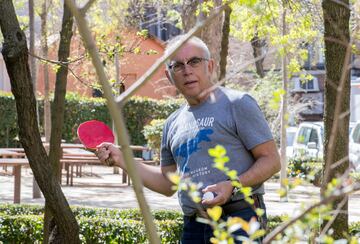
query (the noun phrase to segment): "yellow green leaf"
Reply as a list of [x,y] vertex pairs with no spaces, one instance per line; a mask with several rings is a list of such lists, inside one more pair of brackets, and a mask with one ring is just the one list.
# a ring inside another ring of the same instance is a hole
[[207,212],[209,216],[212,220],[217,221],[220,219],[222,212],[222,208],[220,206],[216,206],[212,208],[209,208],[208,207]]
[[178,185],[180,183],[180,179],[181,179],[179,175],[176,173],[169,173],[168,176],[168,178],[173,184]]

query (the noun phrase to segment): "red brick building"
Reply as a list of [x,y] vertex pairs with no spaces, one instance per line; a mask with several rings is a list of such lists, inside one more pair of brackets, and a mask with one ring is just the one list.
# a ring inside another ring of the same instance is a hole
[[[126,48],[132,47],[141,50],[136,54],[132,52],[126,51],[119,58],[119,62],[120,80],[122,80],[126,90],[139,78],[163,55],[165,47],[163,42],[153,37],[146,38],[138,37],[135,30],[131,30],[123,32],[119,35]],[[94,92],[93,83],[96,83],[96,75],[95,70],[91,63],[90,59],[82,59],[81,61],[72,63],[70,66],[71,71],[68,76],[67,92],[76,92],[81,95],[91,97]],[[157,99],[161,99],[167,97],[172,97],[176,95],[176,90],[168,81],[164,73],[164,67],[162,67],[152,77],[135,95]],[[71,58],[84,56],[85,51],[84,46],[79,36],[74,36],[71,45]],[[1,56],[0,61],[0,90],[10,91],[10,86],[6,71],[7,70]],[[44,94],[44,74],[43,70],[44,64],[38,62],[37,81],[37,90],[39,94]],[[53,60],[57,60],[58,38],[54,38],[56,39],[53,44],[49,43],[49,59]],[[50,90],[54,92],[55,84],[55,77],[56,71],[50,65],[49,70]],[[115,79],[115,62],[106,64],[107,72],[109,79]]]

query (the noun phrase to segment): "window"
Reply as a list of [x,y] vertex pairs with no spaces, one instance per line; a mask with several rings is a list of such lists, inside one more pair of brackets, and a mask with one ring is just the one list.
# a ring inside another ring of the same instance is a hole
[[297,139],[297,143],[307,145],[309,141],[309,139],[311,132],[311,128],[306,127],[302,127],[300,130],[299,135]]
[[319,141],[318,135],[316,129],[311,129],[311,133],[310,135],[309,142],[315,142],[317,146]]
[[293,79],[292,77],[293,85],[293,91],[296,92],[300,92],[319,91],[319,88],[318,79],[315,77],[309,80],[305,79],[301,79],[300,77],[294,77]]
[[360,143],[360,124],[359,124],[353,129],[354,131],[352,137],[354,138],[352,138],[354,142],[355,143]]

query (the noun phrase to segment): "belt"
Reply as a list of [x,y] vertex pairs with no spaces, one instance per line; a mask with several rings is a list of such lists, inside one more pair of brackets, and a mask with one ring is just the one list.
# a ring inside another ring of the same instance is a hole
[[252,205],[245,200],[243,199],[240,200],[232,201],[225,204],[221,206],[223,211],[223,215],[229,215],[235,212],[248,208],[252,208]]
[[[249,196],[254,200],[254,204],[252,204],[248,203],[245,199],[235,200],[226,203],[222,205],[221,204],[222,212],[222,216],[226,216],[239,211],[247,208],[251,208],[254,210],[257,208],[261,208],[260,200],[261,202],[263,198],[259,195],[255,194],[256,195]],[[201,217],[206,218],[207,216],[206,211],[198,211],[198,212],[191,216],[186,216],[191,218],[196,219],[196,217]]]

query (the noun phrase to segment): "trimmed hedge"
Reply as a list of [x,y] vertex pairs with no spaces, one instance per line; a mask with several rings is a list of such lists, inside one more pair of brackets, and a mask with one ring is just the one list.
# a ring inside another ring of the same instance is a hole
[[[147,243],[146,232],[139,209],[128,209],[126,210],[95,208],[71,207],[74,213],[80,226],[80,238],[83,243]],[[0,243],[42,243],[43,219],[44,206],[35,205],[0,204]],[[178,243],[181,236],[183,220],[182,219],[182,213],[178,211],[165,210],[152,211],[160,238],[162,243]],[[268,226],[270,232],[289,217],[285,216],[268,216]],[[349,230],[349,235],[359,237],[360,229],[360,222],[350,223]]]
[[[140,220],[104,218],[106,217],[76,217],[80,227],[80,238],[83,243],[95,244],[96,243],[146,243],[147,239],[145,227],[143,223]],[[41,243],[43,236],[43,215],[8,215],[0,214],[0,242],[9,243]],[[161,239],[162,243],[177,243],[180,238],[182,229],[182,221],[176,220],[155,220],[159,235]]]
[[17,118],[16,108],[14,100],[14,97],[9,93],[0,93],[0,147],[19,147],[20,143],[16,140],[15,139],[18,135],[19,130],[18,129],[17,122],[16,118]]
[[[126,104],[123,109],[124,115],[131,139],[131,143],[135,145],[145,145],[146,141],[142,133],[143,127],[153,119],[160,119],[165,118],[178,108],[183,100],[167,99],[169,100],[156,100],[148,98],[132,97]],[[104,99],[100,98],[85,98],[73,93],[68,93],[66,96],[64,120],[63,133],[62,137],[65,141],[70,143],[77,142],[77,136],[76,131],[79,124],[85,121],[93,119],[100,120],[111,126],[111,119]],[[1,116],[0,123],[0,147],[19,147],[20,143],[16,139],[18,135],[18,130],[16,110],[14,97],[10,94],[0,93],[0,112]],[[43,132],[42,123],[43,125],[43,100],[39,100],[40,125]]]
[[[71,206],[72,211],[76,217],[81,217],[90,218],[96,216],[101,216],[106,218],[119,219],[125,219],[142,220],[142,215],[139,209],[127,209],[121,210],[117,209],[97,208],[89,208],[85,207]],[[0,213],[7,215],[44,215],[44,206],[37,205],[17,204],[0,204]],[[178,211],[160,210],[153,210],[152,214],[155,220],[182,220],[182,213]]]
[[[74,213],[80,226],[80,238],[83,243],[146,243],[147,241],[145,226],[142,221],[141,212],[137,209],[121,210],[111,209],[72,207]],[[0,207],[0,242],[9,243],[42,243],[43,219],[43,213],[44,209],[42,206],[30,205],[22,205],[2,204]],[[152,212],[162,243],[178,243],[181,235],[183,221],[181,212],[175,211],[167,211],[161,210]]]

